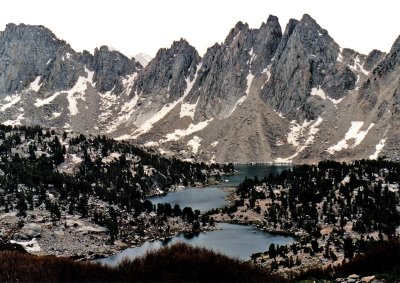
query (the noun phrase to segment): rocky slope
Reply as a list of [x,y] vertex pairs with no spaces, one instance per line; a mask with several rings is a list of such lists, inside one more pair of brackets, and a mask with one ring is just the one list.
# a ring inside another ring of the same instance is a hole
[[202,58],[184,38],[174,42],[169,49],[162,48],[144,68],[139,62],[105,46],[95,50],[93,55],[87,51],[79,53],[42,26],[8,25],[0,35],[0,121],[5,124],[37,124],[80,132],[105,133],[114,138],[134,141],[156,149],[163,153],[205,162],[314,162],[324,159],[349,160],[382,156],[398,159],[398,99],[400,39],[396,40],[389,54],[376,50],[367,55],[339,46],[327,31],[306,14],[299,20],[291,19],[283,31],[277,17],[271,16],[257,29],[252,29],[246,23],[238,22],[229,32],[225,40],[210,47]]
[[195,164],[175,159],[167,159],[130,144],[101,136],[96,137],[45,129],[38,126],[13,128],[8,126],[0,125],[0,223],[0,248],[7,243],[22,245],[29,253],[46,254],[79,258],[93,258],[95,254],[111,254],[129,246],[141,245],[145,241],[171,237],[181,232],[191,232],[195,230],[210,230],[216,227],[199,225],[201,219],[205,224],[208,219],[205,215],[202,219],[189,208],[160,204],[155,207],[147,197],[173,190],[177,190],[189,185],[196,187],[217,182],[223,174],[232,174],[233,167],[227,166]]

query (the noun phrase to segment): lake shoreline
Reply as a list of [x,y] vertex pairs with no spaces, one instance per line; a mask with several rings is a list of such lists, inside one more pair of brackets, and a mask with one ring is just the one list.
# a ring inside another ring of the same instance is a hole
[[142,256],[148,251],[171,245],[180,242],[186,243],[195,246],[204,247],[226,255],[233,258],[236,258],[242,261],[246,261],[250,259],[252,254],[260,250],[264,250],[268,247],[269,243],[287,244],[295,242],[294,238],[290,236],[273,235],[269,233],[261,231],[255,227],[250,225],[241,225],[226,223],[216,223],[214,231],[204,231],[195,233],[181,234],[165,241],[160,240],[145,243],[141,246],[132,248],[128,248],[114,255],[96,261],[113,266],[119,263],[123,258],[127,256],[131,258]]
[[[235,175],[225,175],[226,180],[214,183],[214,185],[199,186],[187,188],[183,187],[176,191],[170,191],[162,196],[153,196],[148,199],[156,205],[159,203],[170,203],[172,207],[177,203],[181,208],[186,207],[192,207],[193,211],[197,209],[207,214],[207,211],[217,208],[222,208],[226,206],[230,206],[235,200],[235,186],[242,182],[246,176],[253,176],[257,175],[262,176],[267,175],[270,173],[277,173],[292,166],[284,165],[276,166],[267,164],[269,165],[237,165],[235,168]],[[295,233],[270,229],[270,231],[256,225],[253,225],[257,222],[247,222],[243,223],[238,220],[236,223],[229,221],[224,222],[217,219],[212,219],[219,224],[217,225],[234,224],[240,224],[240,226],[249,226],[244,229],[254,229],[251,233],[264,233],[269,236],[298,238]],[[148,242],[145,242],[140,245],[135,246],[135,248],[139,248]],[[206,235],[214,232],[205,230]],[[263,246],[261,250],[267,249],[267,246]],[[191,203],[191,198],[194,198],[194,203]],[[210,200],[214,203],[211,205],[209,204]],[[195,206],[197,202],[199,206]],[[157,241],[156,239],[151,242]],[[177,234],[182,235],[182,233]]]

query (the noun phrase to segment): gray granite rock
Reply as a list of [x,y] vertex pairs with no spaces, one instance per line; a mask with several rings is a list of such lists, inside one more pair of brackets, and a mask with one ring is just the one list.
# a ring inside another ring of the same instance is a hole
[[64,41],[58,40],[51,31],[42,26],[37,26],[8,24],[5,29],[0,35],[0,97],[4,97],[8,94],[24,89],[39,76],[45,73],[48,67],[48,63],[55,59],[60,48],[67,48],[68,46]]
[[121,53],[117,51],[110,51],[107,46],[101,46],[100,49],[96,48],[94,52],[93,62],[94,74],[93,80],[96,84],[96,89],[102,93],[113,90],[115,94],[120,94],[123,90],[122,77],[133,73],[142,68],[139,62],[130,59]]
[[315,107],[308,99],[311,88],[320,86],[336,62],[339,52],[339,47],[329,35],[327,31],[321,28],[307,13],[299,22],[291,20],[286,29],[271,68],[272,77],[264,88],[263,94],[268,103],[274,108],[292,118],[301,119],[303,118],[314,119],[322,112],[320,108]]
[[[183,39],[173,42],[170,48],[162,48],[145,68],[135,60],[105,46],[95,49],[94,55],[87,51],[76,52],[64,41],[59,39],[46,27],[9,24],[0,34],[0,122],[8,124],[41,125],[88,133],[107,134],[113,137],[137,138],[138,142],[154,144],[183,157],[194,156],[203,162],[215,157],[217,161],[266,162],[289,159],[294,162],[313,162],[329,158],[343,160],[368,157],[374,154],[378,143],[385,141],[383,154],[398,160],[400,114],[400,36],[388,54],[375,50],[366,55],[348,48],[341,48],[315,20],[306,14],[300,21],[291,18],[283,33],[277,17],[271,16],[258,28],[250,28],[248,24],[239,21],[229,32],[224,41],[211,46],[201,58],[195,48]],[[365,139],[355,146],[353,139],[346,141],[347,147],[335,152],[327,150],[342,140],[354,121],[364,124],[359,130],[366,134]],[[198,142],[199,150],[196,156],[192,151],[193,142]]]

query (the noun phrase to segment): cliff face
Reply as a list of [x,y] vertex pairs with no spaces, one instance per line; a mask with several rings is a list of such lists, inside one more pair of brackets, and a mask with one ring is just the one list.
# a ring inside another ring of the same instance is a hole
[[283,33],[277,17],[271,16],[257,29],[252,29],[245,23],[239,22],[231,29],[223,42],[210,47],[202,58],[188,42],[182,39],[173,43],[170,48],[162,48],[144,68],[139,62],[105,46],[96,49],[93,55],[87,51],[78,53],[44,27],[9,24],[0,36],[0,121],[8,125],[36,124],[98,134],[107,134],[115,138],[131,140],[159,150],[163,153],[202,161],[235,162],[313,162],[323,159],[351,160],[358,158],[374,158],[384,155],[397,159],[398,142],[399,84],[400,47],[398,38],[389,54],[374,50],[366,56],[348,48],[341,48],[318,23],[308,15],[299,20],[290,20]]
[[70,48],[66,43],[58,39],[47,28],[40,26],[33,26],[8,24],[5,29],[0,35],[0,92],[2,97],[14,92],[23,90],[25,88],[39,76],[49,71],[48,64],[55,59],[62,49],[67,52]]

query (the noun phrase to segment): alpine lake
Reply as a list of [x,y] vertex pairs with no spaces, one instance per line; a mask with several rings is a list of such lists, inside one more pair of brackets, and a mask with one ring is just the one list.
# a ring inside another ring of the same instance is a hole
[[[266,251],[271,243],[278,245],[285,245],[295,242],[294,237],[273,234],[261,231],[253,226],[223,223],[215,223],[219,229],[212,231],[195,234],[185,235],[181,234],[170,239],[147,242],[138,247],[128,248],[118,253],[108,257],[96,260],[107,265],[114,266],[121,262],[125,257],[132,258],[143,255],[148,251],[153,250],[176,243],[183,242],[195,246],[204,247],[241,260],[248,260],[252,254]],[[179,191],[167,193],[166,195],[148,198],[154,204],[163,203],[178,204],[182,208],[189,206],[194,210],[197,209],[204,212],[214,208],[220,208],[229,205],[226,199],[228,195],[226,188],[237,186],[241,182],[247,177],[252,177],[257,176],[260,178],[267,176],[271,173],[277,174],[291,166],[285,166],[262,164],[248,165],[235,165],[236,174],[229,176],[223,176],[224,182],[218,185],[209,186],[200,188],[190,188]]]

